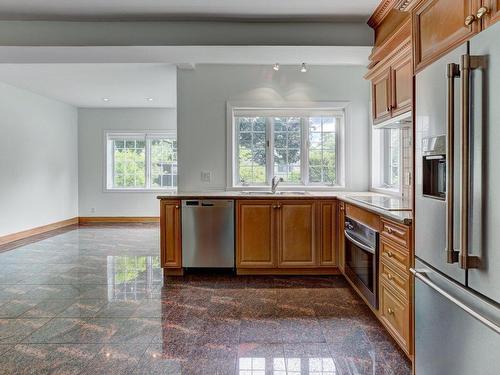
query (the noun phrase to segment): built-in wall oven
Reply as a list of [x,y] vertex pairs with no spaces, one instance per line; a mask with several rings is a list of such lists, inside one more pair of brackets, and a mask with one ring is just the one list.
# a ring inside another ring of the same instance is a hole
[[374,308],[378,308],[378,263],[379,241],[379,233],[365,225],[346,216],[344,229],[345,237],[345,275],[357,288]]

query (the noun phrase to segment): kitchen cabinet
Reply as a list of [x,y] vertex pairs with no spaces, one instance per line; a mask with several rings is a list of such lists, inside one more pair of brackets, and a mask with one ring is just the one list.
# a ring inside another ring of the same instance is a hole
[[[483,0],[481,6],[485,8],[477,11],[480,13],[476,13],[476,16],[480,16],[482,19],[482,27],[485,28],[490,26],[499,20],[500,20],[500,0]],[[483,10],[487,12],[482,15]]]
[[266,199],[262,200],[242,199],[236,201],[236,265],[238,273],[243,274],[260,273],[277,274],[281,273],[298,274],[305,273],[328,274],[335,273],[337,265],[338,239],[337,200],[297,199]]
[[304,200],[293,200],[289,201],[277,201],[279,236],[279,257],[278,268],[288,267],[292,268],[299,267],[308,267],[317,266],[318,262],[316,254],[316,244],[315,227],[316,223],[315,212],[315,202]]
[[374,123],[379,123],[391,117],[390,99],[391,95],[390,93],[391,89],[391,72],[390,68],[386,68],[371,80],[372,92],[372,114]]
[[481,21],[476,15],[478,10],[481,6],[481,0],[425,0],[420,3],[412,10],[413,30],[413,40],[415,73],[419,71],[457,46],[463,43],[481,30]]
[[243,268],[274,268],[276,264],[275,250],[276,244],[276,226],[277,202],[268,200],[242,200],[237,202],[236,207],[237,212],[236,217],[236,266]]
[[340,223],[344,223],[338,221],[338,201],[326,201],[318,203],[320,217],[319,236],[320,244],[319,242],[320,253],[319,266],[338,266],[338,236],[337,234]]
[[391,116],[394,117],[411,110],[412,104],[412,97],[413,77],[412,62],[410,50],[408,49],[405,53],[398,55],[396,60],[391,66]]
[[345,203],[341,201],[339,202],[338,217],[338,229],[337,227],[338,235],[338,240],[339,268],[342,273],[344,273],[345,267],[345,236],[344,232],[345,214]]
[[370,71],[365,78],[370,79],[372,88],[372,115],[373,123],[377,124],[411,110],[412,106],[413,78],[410,39],[408,37],[396,50],[373,68]]
[[180,201],[178,200],[161,200],[160,207],[160,224],[161,228],[160,233],[160,248],[161,246],[160,256],[161,266],[166,269],[178,269],[181,273],[182,267],[181,254],[182,254],[181,250]]

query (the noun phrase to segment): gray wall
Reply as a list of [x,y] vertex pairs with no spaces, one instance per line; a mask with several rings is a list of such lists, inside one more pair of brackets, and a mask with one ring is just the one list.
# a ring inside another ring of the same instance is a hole
[[125,130],[176,130],[176,109],[78,109],[78,136],[79,152],[78,156],[79,194],[78,204],[79,208],[79,216],[159,216],[159,205],[156,199],[158,193],[152,192],[106,192],[104,188],[104,176],[105,170],[104,165],[105,151],[104,134],[107,129],[116,131]]
[[[226,101],[350,101],[350,122],[345,125],[349,141],[346,145],[347,158],[350,164],[346,181],[350,190],[368,190],[369,184],[369,84],[364,78],[365,67],[321,66],[311,66],[307,73],[300,73],[297,66],[282,66],[279,72],[274,72],[270,66],[218,65],[198,65],[194,71],[178,70],[178,126],[179,190],[190,191],[225,189],[226,185]],[[200,180],[200,171],[212,171],[212,182],[208,184]]]
[[78,216],[77,207],[78,186],[77,161],[77,110],[73,107],[0,82],[0,236],[5,235],[64,220]]

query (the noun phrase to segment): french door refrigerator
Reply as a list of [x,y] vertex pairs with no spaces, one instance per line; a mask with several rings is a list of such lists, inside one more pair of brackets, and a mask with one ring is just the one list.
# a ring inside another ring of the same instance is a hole
[[415,375],[464,375],[469,374],[500,375],[500,21],[474,37],[416,75],[415,160],[415,249],[416,257],[415,268],[411,270],[415,277]]

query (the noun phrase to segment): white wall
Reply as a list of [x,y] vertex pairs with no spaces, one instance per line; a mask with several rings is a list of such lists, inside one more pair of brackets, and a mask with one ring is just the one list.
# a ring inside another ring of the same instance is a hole
[[[345,124],[349,142],[345,146],[350,165],[347,171],[346,182],[350,190],[369,190],[369,83],[362,78],[366,71],[365,67],[329,66],[311,66],[307,73],[300,73],[297,66],[282,66],[278,72],[273,71],[271,66],[219,65],[197,65],[194,71],[178,70],[178,137],[179,191],[196,191],[210,189],[224,189],[226,185],[226,101],[250,102],[263,101],[350,101],[350,123]],[[210,185],[200,181],[200,171],[212,171],[213,176]]]
[[77,199],[78,193],[77,152],[77,110],[73,107],[0,82],[0,236],[14,233],[78,216]]
[[176,109],[78,109],[78,137],[79,151],[78,160],[79,182],[79,216],[159,216],[159,204],[156,198],[158,192],[104,192],[104,185],[104,131],[112,130],[176,130]]

